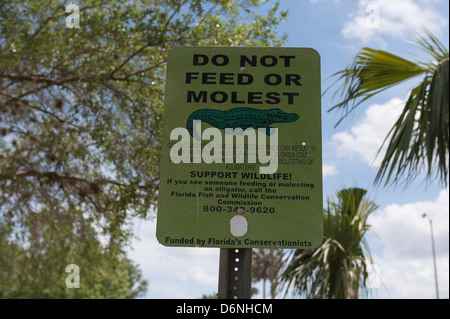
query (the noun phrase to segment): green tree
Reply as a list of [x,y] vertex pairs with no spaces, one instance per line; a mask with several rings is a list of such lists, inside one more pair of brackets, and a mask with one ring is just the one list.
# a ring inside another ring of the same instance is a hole
[[[132,236],[131,223],[133,218],[154,218],[149,213],[158,201],[159,161],[167,52],[177,45],[246,45],[265,46],[283,44],[283,39],[276,36],[276,25],[287,16],[285,12],[279,13],[277,3],[261,15],[256,12],[264,0],[151,0],[147,1],[115,0],[83,0],[79,7],[79,28],[66,27],[67,14],[64,2],[55,0],[14,1],[2,0],[0,6],[0,247],[1,267],[8,271],[1,274],[0,296],[79,297],[136,297],[145,285],[135,265],[128,261],[125,250]],[[56,279],[60,288],[65,265],[78,264],[82,272],[80,289],[53,288]],[[12,278],[24,278],[19,284],[12,284]]]
[[[29,231],[29,234],[14,233],[11,228],[0,226],[0,298],[136,298],[144,295],[147,285],[147,281],[143,280],[141,270],[121,251],[112,251],[111,246],[106,249],[100,242],[96,231],[88,222],[80,219],[72,224],[73,230],[69,226],[69,219],[78,212],[73,211],[66,215],[64,220],[55,217],[50,210],[41,210],[40,215],[34,214],[21,226]],[[80,271],[80,288],[67,289],[66,280],[70,273],[65,272],[68,264],[76,264]]]
[[280,276],[283,265],[284,249],[264,249],[260,248],[253,250],[252,259],[252,273],[253,281],[256,282],[263,281],[263,299],[266,299],[266,281],[269,281],[270,287],[270,295],[272,299],[275,299],[280,287]]
[[343,109],[345,113],[343,118],[368,99],[381,92],[406,80],[417,77],[421,77],[421,81],[412,89],[401,114],[385,140],[388,144],[375,181],[379,184],[384,179],[387,186],[389,182],[397,183],[402,180],[408,183],[420,174],[424,168],[428,181],[437,179],[444,185],[448,185],[449,127],[449,52],[439,40],[425,29],[425,36],[418,38],[417,43],[430,57],[429,61],[423,62],[416,62],[410,61],[385,51],[368,48],[363,48],[351,62],[347,68],[335,74],[341,84],[336,93],[340,93],[341,102],[330,109]]
[[283,274],[283,282],[287,294],[290,290],[295,294],[308,298],[345,299],[358,298],[360,291],[366,291],[368,272],[368,266],[372,261],[368,245],[364,237],[370,227],[367,223],[368,216],[376,210],[378,206],[365,198],[366,190],[357,188],[352,188],[339,191],[335,199],[328,199],[327,207],[324,212],[324,231],[325,239],[321,246],[313,250],[292,250],[289,263]]

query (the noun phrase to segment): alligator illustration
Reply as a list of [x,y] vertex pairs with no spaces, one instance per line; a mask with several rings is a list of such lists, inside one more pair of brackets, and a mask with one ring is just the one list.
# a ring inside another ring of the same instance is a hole
[[300,117],[294,113],[286,113],[280,109],[258,110],[258,109],[242,107],[243,108],[235,108],[227,111],[223,111],[211,109],[201,109],[194,112],[188,118],[186,126],[191,136],[194,136],[193,121],[198,120],[205,122],[220,129],[233,128],[231,129],[240,128],[245,131],[248,128],[255,128],[253,129],[265,128],[267,136],[271,134],[271,129],[270,125],[274,123],[287,123],[294,122]]

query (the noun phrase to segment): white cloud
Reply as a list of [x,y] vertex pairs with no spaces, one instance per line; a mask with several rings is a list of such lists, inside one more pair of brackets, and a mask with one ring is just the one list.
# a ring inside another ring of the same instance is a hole
[[429,222],[421,216],[426,212],[433,221],[433,226],[436,250],[439,287],[441,297],[449,298],[449,192],[448,188],[440,193],[435,201],[428,201],[416,202],[402,205],[392,204],[371,216],[368,223],[372,225],[372,230],[380,239],[384,246],[381,255],[374,256],[374,261],[378,269],[383,284],[378,291],[378,297],[411,298],[435,298],[434,272],[431,245],[431,234]]
[[129,252],[130,258],[138,263],[143,273],[143,277],[149,281],[149,285],[147,294],[147,298],[164,298],[189,299],[200,298],[204,294],[210,294],[217,290],[218,280],[219,249],[207,248],[184,248],[166,247],[159,244],[156,238],[156,222],[146,221],[141,221],[136,223],[135,230],[137,236],[142,239],[133,241],[132,246],[133,250]]
[[[434,299],[436,295],[435,292],[435,286],[434,273],[431,254],[428,259],[392,259],[374,258],[378,270],[381,277],[379,289],[372,289],[378,298],[413,299]],[[449,258],[437,258],[438,269],[439,291],[440,298],[449,298],[448,289]]]
[[349,158],[356,158],[371,166],[377,167],[381,164],[382,156],[375,157],[378,151],[382,145],[385,138],[401,113],[404,102],[401,99],[395,98],[384,104],[376,104],[367,108],[365,115],[360,123],[350,128],[350,131],[340,132],[332,136],[332,142],[336,150],[337,156]]
[[436,248],[438,254],[444,254],[448,255],[449,207],[448,189],[439,193],[439,197],[433,202],[428,201],[418,202],[402,205],[393,204],[389,205],[380,212],[371,218],[370,222],[374,230],[384,243],[388,244],[386,252],[386,256],[391,257],[414,256],[419,257],[430,254],[430,227],[427,219],[422,218],[423,213],[427,213],[433,221],[434,233],[436,240]]
[[424,25],[433,32],[439,35],[440,30],[448,26],[448,21],[440,13],[431,6],[436,1],[425,0],[360,0],[358,4],[358,13],[350,16],[351,20],[345,24],[341,32],[346,38],[357,38],[361,40],[365,43],[375,40],[385,45],[383,38],[386,36],[398,39],[412,36],[416,32],[420,32]]
[[[309,0],[309,2],[313,3],[317,3],[320,1],[318,0]],[[337,4],[341,2],[341,0],[333,0],[334,3]]]
[[[437,262],[440,296],[448,298],[449,292],[449,189],[440,192],[435,200],[428,201],[412,202],[404,205],[392,204],[385,207],[376,212],[370,217],[369,222],[372,226],[370,246],[374,252],[374,245],[377,253],[373,255],[377,272],[381,279],[381,286],[377,289],[371,289],[374,293],[371,297],[390,298],[434,298],[434,274],[431,251],[430,229],[428,220],[421,218],[425,211],[433,221],[437,255]],[[143,271],[144,277],[149,280],[148,298],[198,298],[205,294],[210,294],[217,291],[217,282],[219,259],[219,249],[209,248],[170,248],[162,246],[157,242],[155,234],[156,224],[152,222],[141,222],[135,226],[136,234],[143,239],[132,244],[134,250],[130,252],[129,256],[138,263]],[[373,238],[372,234],[376,234],[380,239],[375,240],[379,243],[372,244]],[[378,249],[376,245],[382,245],[382,250]]]
[[[217,288],[218,282],[218,275],[217,273],[213,274],[206,269],[205,270],[204,266],[197,265],[195,266],[190,266],[190,267],[187,273],[189,277],[188,278],[204,286],[209,286],[213,289]],[[218,265],[216,265],[216,266],[218,270]],[[209,290],[208,293],[210,293]]]
[[323,164],[323,177],[325,177],[337,175],[338,172],[335,165],[333,164]]

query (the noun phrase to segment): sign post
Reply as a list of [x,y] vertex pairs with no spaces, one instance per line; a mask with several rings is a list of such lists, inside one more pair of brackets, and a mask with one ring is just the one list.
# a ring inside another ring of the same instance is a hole
[[221,248],[220,251],[219,276],[218,291],[218,299],[250,299],[251,295],[251,273],[252,249],[250,248],[241,249]]
[[[169,52],[165,101],[157,225],[157,238],[164,246],[199,247],[221,247],[221,269],[228,269],[228,275],[221,273],[219,282],[229,277],[230,266],[224,266],[226,260],[233,262],[229,252],[237,250],[241,254],[238,261],[251,260],[251,248],[311,249],[321,245],[323,238],[321,111],[320,57],[315,50],[308,48],[185,47],[184,47],[178,47]],[[231,296],[223,290],[218,296]],[[235,296],[248,296],[243,292]],[[226,254],[224,248],[232,249]]]

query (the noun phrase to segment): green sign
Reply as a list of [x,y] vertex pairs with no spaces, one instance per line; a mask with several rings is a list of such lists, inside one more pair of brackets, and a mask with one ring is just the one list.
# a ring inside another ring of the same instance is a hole
[[166,89],[157,222],[157,237],[160,243],[169,246],[240,248],[271,248],[312,249],[323,243],[323,231],[320,56],[314,49],[306,48],[185,47],[178,47],[169,52]]

